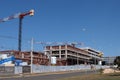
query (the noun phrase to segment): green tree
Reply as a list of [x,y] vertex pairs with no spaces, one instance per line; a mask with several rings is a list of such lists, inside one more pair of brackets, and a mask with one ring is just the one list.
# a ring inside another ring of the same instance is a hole
[[117,65],[118,65],[118,69],[120,70],[120,56],[117,56],[115,60],[114,59],[114,64]]

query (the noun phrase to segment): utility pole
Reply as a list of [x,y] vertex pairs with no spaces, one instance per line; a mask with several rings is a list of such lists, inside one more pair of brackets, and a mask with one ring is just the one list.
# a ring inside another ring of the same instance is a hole
[[32,37],[31,42],[31,55],[30,53],[31,57],[31,73],[33,73],[33,65],[32,67],[33,63],[33,45],[34,41]]

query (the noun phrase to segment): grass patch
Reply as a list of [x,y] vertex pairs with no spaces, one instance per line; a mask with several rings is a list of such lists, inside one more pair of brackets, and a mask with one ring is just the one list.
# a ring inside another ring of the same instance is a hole
[[80,76],[68,77],[70,78],[58,79],[61,80],[120,80],[120,73],[115,73],[111,74],[101,74],[103,75],[99,74],[93,74]]

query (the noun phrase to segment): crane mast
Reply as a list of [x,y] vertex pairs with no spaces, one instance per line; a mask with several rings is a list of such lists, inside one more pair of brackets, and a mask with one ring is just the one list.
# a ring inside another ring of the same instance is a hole
[[17,18],[19,18],[19,26],[18,39],[18,50],[21,51],[21,47],[22,37],[22,21],[24,17],[28,15],[33,16],[34,14],[34,10],[33,9],[27,12],[22,13],[18,13],[14,15],[1,19],[0,18],[0,23],[4,22]]

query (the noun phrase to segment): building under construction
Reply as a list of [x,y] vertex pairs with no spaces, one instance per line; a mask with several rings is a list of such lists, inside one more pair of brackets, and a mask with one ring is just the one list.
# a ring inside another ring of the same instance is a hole
[[[2,56],[3,54],[7,56],[4,58],[7,58],[3,60],[1,59],[0,58],[0,62],[5,62],[4,61],[6,62],[9,58],[9,56],[14,56],[15,58],[15,60],[9,60],[13,62],[12,63],[16,64],[14,63],[17,61],[19,61],[20,64],[20,60],[22,62],[26,62],[28,66],[29,65],[31,64],[31,52],[29,51],[24,51],[22,52],[13,50],[9,50],[7,51],[0,51],[0,55],[2,58],[1,54]],[[51,59],[47,57],[49,56],[46,55],[45,56],[43,52],[37,52],[33,51],[32,54],[32,64],[43,65],[51,65]],[[62,65],[66,64],[66,61],[64,60],[56,59],[56,65]],[[0,63],[1,64],[3,63]]]
[[104,55],[99,51],[97,51],[93,49],[89,48],[85,48],[83,49],[75,47],[75,45],[58,45],[54,46],[46,46],[45,53],[46,54],[50,57],[58,57],[56,58],[62,61],[64,61],[62,60],[66,61],[64,65],[72,65],[87,64],[98,64],[99,61],[101,61],[101,56],[99,55]]
[[[78,48],[73,45],[57,45],[53,46],[47,46],[46,45],[44,54],[43,52],[37,52],[33,51],[32,54],[33,55],[32,58],[32,62],[33,64],[44,65],[50,65],[52,64],[51,61],[52,63],[51,59],[52,57],[56,57],[56,63],[53,65],[72,65],[87,64],[98,64],[99,61],[101,61],[101,55],[100,57],[101,52],[90,48]],[[0,51],[0,54],[7,54],[7,56],[13,55],[15,58],[15,60],[22,60],[22,62],[26,62],[28,65],[31,64],[31,52],[29,51],[19,52],[21,51],[16,51],[10,50],[12,51]],[[4,61],[6,61],[5,59]]]
[[[20,52],[18,51],[11,50],[7,51],[0,51],[0,54],[6,54],[7,56],[8,57],[12,55],[15,57],[15,60],[12,62],[15,63],[15,61],[22,60],[22,62],[27,62],[28,65],[31,64],[31,52],[29,51]],[[48,65],[49,60],[46,55],[43,54],[45,53],[39,52],[32,52],[33,54],[33,58],[32,56],[33,60],[33,62],[32,60],[33,64],[45,65]]]

